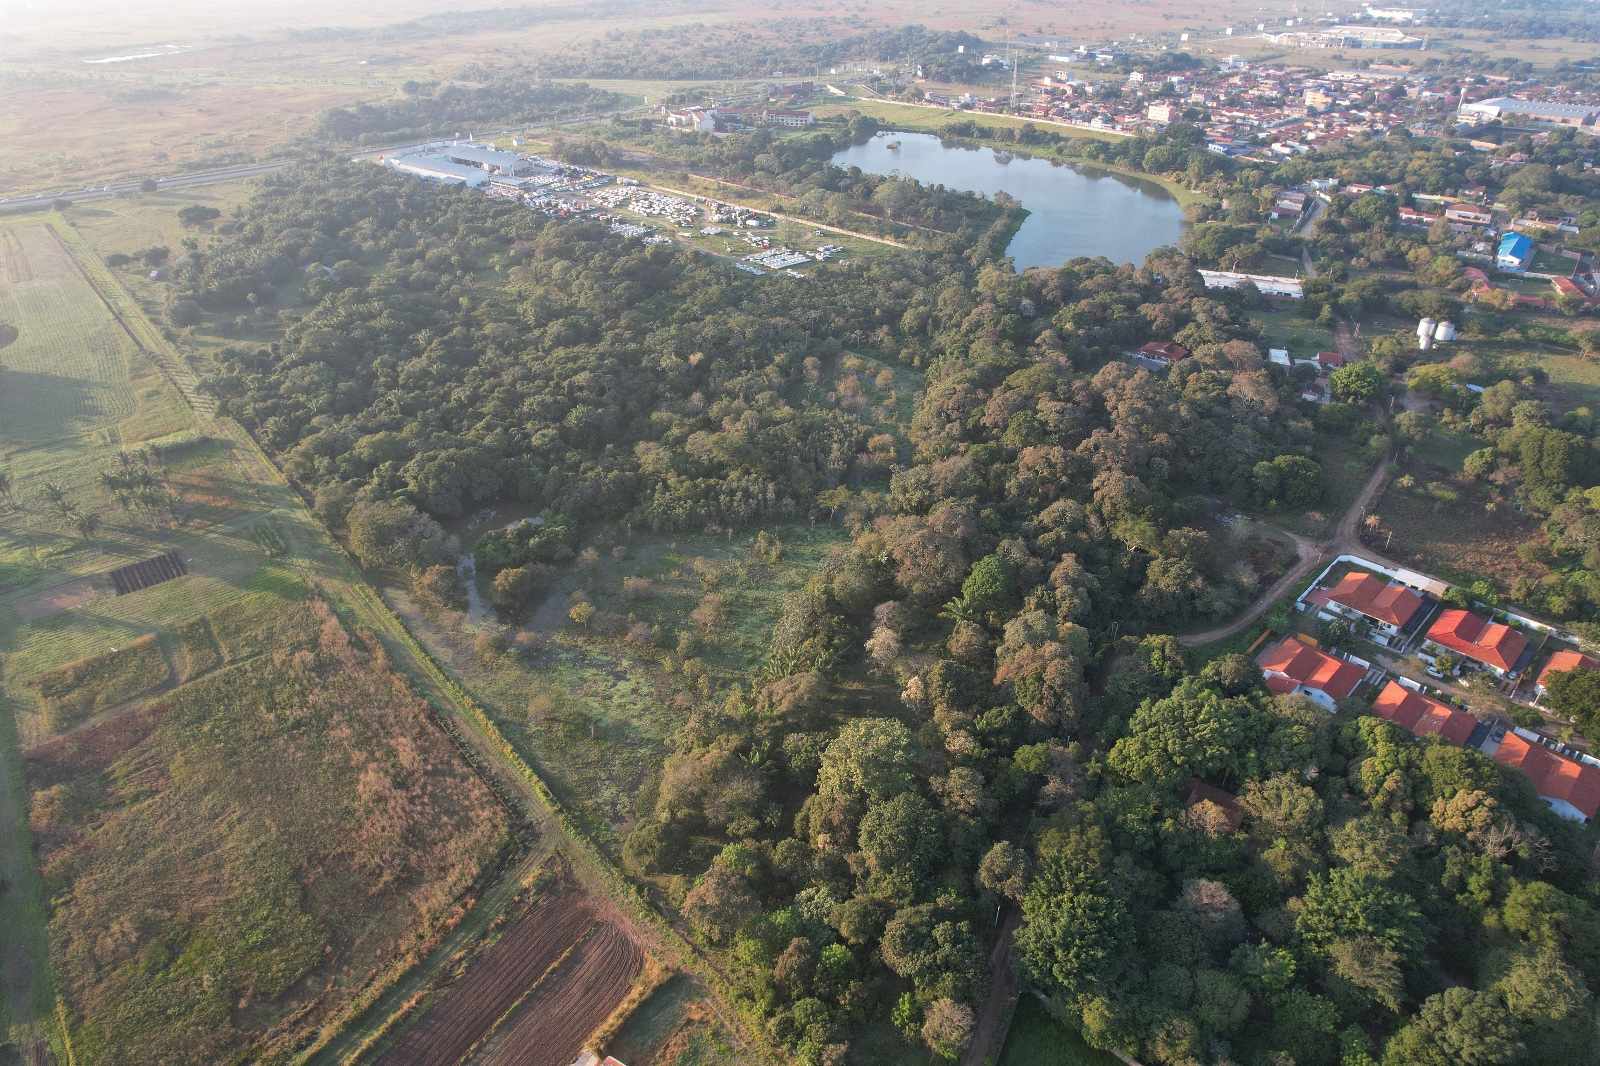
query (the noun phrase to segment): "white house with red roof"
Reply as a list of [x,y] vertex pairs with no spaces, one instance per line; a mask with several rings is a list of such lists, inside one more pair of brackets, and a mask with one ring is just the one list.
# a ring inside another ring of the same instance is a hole
[[1425,648],[1436,653],[1447,652],[1472,660],[1498,677],[1503,677],[1519,669],[1520,660],[1529,647],[1527,639],[1522,633],[1502,623],[1492,622],[1470,611],[1462,609],[1448,609],[1440,612],[1426,634]]
[[1334,613],[1363,621],[1372,626],[1380,643],[1389,644],[1388,638],[1398,635],[1414,622],[1419,622],[1425,605],[1423,597],[1407,585],[1365,570],[1352,569],[1330,588],[1318,591],[1315,601]]
[[1519,771],[1529,779],[1539,796],[1557,814],[1570,820],[1586,822],[1600,812],[1600,767],[1562,755],[1539,743],[1537,735],[1518,730],[1506,732],[1492,752],[1486,751],[1500,764]]
[[1563,649],[1552,654],[1538,675],[1535,687],[1540,697],[1544,695],[1552,677],[1556,674],[1580,670],[1600,671],[1600,660],[1579,651],[1568,649]]
[[1418,737],[1436,735],[1456,745],[1466,745],[1479,725],[1478,720],[1468,713],[1403,686],[1394,680],[1390,680],[1375,698],[1372,709],[1373,713],[1409,731]]
[[1280,695],[1293,694],[1304,696],[1331,713],[1337,709],[1337,703],[1351,695],[1366,676],[1366,667],[1326,653],[1290,635],[1270,646],[1258,658],[1265,683],[1270,690]]

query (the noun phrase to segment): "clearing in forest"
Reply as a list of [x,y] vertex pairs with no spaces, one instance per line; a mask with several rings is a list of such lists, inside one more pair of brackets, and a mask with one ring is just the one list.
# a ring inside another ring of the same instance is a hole
[[267,1058],[300,1045],[342,1014],[357,993],[419,957],[460,914],[462,903],[507,840],[508,818],[489,788],[461,762],[446,735],[371,638],[348,631],[324,601],[313,598],[293,606],[294,619],[256,619],[270,632],[281,624],[294,630],[247,659],[226,666],[211,648],[218,629],[186,634],[214,666],[209,673],[125,712],[37,746],[27,753],[32,830],[49,899],[51,954],[79,1063],[185,1063]]

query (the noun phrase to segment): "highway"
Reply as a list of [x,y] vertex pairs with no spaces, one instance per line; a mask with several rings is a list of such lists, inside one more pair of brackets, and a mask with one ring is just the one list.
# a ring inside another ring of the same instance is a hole
[[[71,190],[63,190],[0,201],[0,213],[15,212],[48,208],[55,200],[66,199],[75,204],[111,198],[140,192],[142,178]],[[259,163],[234,165],[157,179],[161,190],[180,189],[254,177],[287,167],[292,161],[284,159]]]

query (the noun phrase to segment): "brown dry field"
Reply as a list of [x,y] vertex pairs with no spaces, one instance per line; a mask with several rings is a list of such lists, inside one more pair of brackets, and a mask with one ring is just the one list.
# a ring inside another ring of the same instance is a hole
[[[269,156],[311,129],[316,115],[327,108],[388,97],[404,80],[445,78],[469,62],[505,65],[593,43],[609,32],[690,23],[748,23],[756,35],[773,30],[774,8],[748,0],[693,5],[668,0],[619,17],[596,5],[594,17],[560,18],[524,29],[389,39],[365,33],[296,38],[293,32],[334,27],[366,30],[456,8],[436,0],[401,0],[384,6],[256,0],[228,4],[183,0],[141,12],[137,21],[123,17],[127,5],[103,0],[68,5],[49,0],[19,0],[0,30],[0,140],[9,150],[0,161],[0,195],[61,188]],[[1096,40],[1129,35],[1198,31],[1197,40],[1231,21],[1261,18],[1258,6],[1229,0],[1220,5],[1191,0],[1144,4],[1105,0],[1071,6],[1027,0],[1004,8],[1013,30]],[[1003,36],[995,15],[972,5],[891,0],[877,5],[847,0],[784,5],[783,19],[836,19],[841,36],[868,28],[910,23]],[[135,53],[169,41],[189,48],[181,53],[112,64],[85,64],[85,59]],[[534,6],[570,7],[573,0],[474,0],[470,10]],[[1267,10],[1293,6],[1281,0]]]

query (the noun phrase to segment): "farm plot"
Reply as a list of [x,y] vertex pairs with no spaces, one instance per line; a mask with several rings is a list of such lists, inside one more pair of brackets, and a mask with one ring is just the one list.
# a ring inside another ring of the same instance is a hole
[[49,907],[50,956],[65,1003],[77,1063],[86,1064],[276,1061],[313,1034],[373,981],[426,950],[431,939],[460,919],[462,902],[507,840],[508,817],[485,783],[467,769],[431,715],[371,639],[345,629],[327,605],[314,599],[296,638],[27,752],[33,832]]
[[134,411],[134,398],[130,383],[130,363],[134,346],[47,225],[0,226],[0,319],[15,327],[16,339],[0,351],[0,437],[13,441],[46,440],[79,433],[123,419]]
[[564,1066],[576,1058],[590,1034],[605,1020],[626,995],[642,967],[644,957],[638,946],[616,925],[601,922],[537,985],[507,1022],[470,1061],[481,1066]]
[[422,1017],[402,1034],[379,1061],[387,1066],[440,1066],[457,1063],[477,1049],[496,1056],[483,1061],[541,1063],[564,1066],[575,1058],[581,1043],[625,996],[643,962],[643,953],[619,926],[597,915],[589,899],[568,887],[541,898],[473,961],[460,981],[442,993]]

